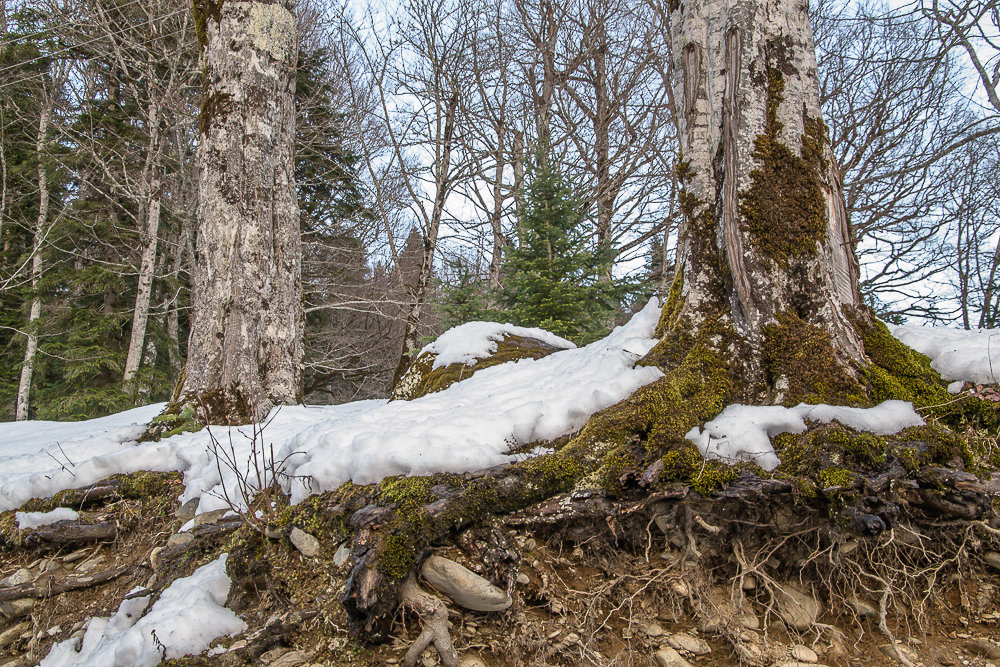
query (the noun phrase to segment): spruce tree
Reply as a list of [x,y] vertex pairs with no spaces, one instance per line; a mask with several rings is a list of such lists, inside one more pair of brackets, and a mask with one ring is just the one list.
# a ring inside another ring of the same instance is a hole
[[592,227],[586,219],[585,205],[574,193],[571,185],[551,160],[540,159],[528,175],[523,205],[519,218],[521,243],[508,252],[502,265],[503,287],[497,300],[507,311],[507,318],[519,325],[540,327],[579,343],[594,341],[607,332],[614,312],[618,287],[612,282],[598,280],[612,259],[606,249],[596,248]]

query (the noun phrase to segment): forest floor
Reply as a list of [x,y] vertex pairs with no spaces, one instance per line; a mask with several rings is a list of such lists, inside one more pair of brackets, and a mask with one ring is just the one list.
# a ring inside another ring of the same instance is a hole
[[[715,502],[691,495],[609,518],[563,521],[526,512],[478,526],[433,552],[482,571],[472,552],[493,531],[505,535],[518,573],[509,592],[513,603],[504,611],[481,614],[448,602],[451,635],[463,666],[572,665],[654,665],[660,667],[748,665],[1000,665],[1000,547],[997,526],[987,521],[930,521],[903,515],[892,530],[868,538],[849,535],[820,513],[778,496],[754,503]],[[16,530],[12,511],[0,515],[4,539],[0,560],[0,583],[0,666],[19,667],[38,664],[56,643],[84,635],[87,618],[112,616],[130,590],[157,597],[169,583],[227,552],[233,581],[226,604],[249,625],[243,633],[218,639],[207,653],[166,661],[171,665],[270,665],[274,667],[399,664],[423,625],[415,614],[400,612],[383,643],[367,643],[354,633],[340,600],[351,568],[340,545],[319,543],[316,554],[308,557],[285,536],[268,540],[230,516],[203,516],[190,532],[177,533],[193,510],[178,505],[181,477],[174,473],[139,473],[98,483],[91,498],[62,496],[61,501],[80,509],[80,519],[32,531]],[[97,538],[72,532],[76,525],[108,526],[113,533]],[[417,664],[440,664],[434,648],[426,649]],[[59,502],[34,500],[26,509],[48,508]],[[994,501],[1000,485],[985,483]],[[889,635],[900,642],[893,652]]]

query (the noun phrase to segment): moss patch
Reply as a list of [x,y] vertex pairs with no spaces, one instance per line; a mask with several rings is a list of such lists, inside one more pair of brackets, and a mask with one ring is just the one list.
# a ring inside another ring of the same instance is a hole
[[433,365],[437,355],[432,353],[420,354],[405,372],[393,389],[391,396],[392,400],[412,400],[428,394],[441,391],[455,383],[468,378],[478,371],[512,361],[523,359],[540,359],[561,349],[529,337],[508,335],[496,343],[498,347],[494,353],[470,366],[462,363],[456,363],[436,368]]
[[750,235],[751,243],[782,266],[787,266],[788,258],[817,253],[817,243],[824,239],[826,226],[826,207],[820,180],[826,165],[821,153],[826,130],[819,121],[807,122],[800,156],[780,141],[782,125],[777,118],[778,107],[783,100],[784,78],[779,68],[769,68],[767,74],[767,106],[764,132],[755,139],[752,155],[759,166],[750,173],[751,182],[740,201],[740,214]]
[[812,404],[821,403],[860,406],[870,406],[865,389],[858,380],[851,376],[836,357],[829,333],[818,327],[804,321],[794,314],[785,312],[777,315],[777,322],[764,328],[765,338],[763,357],[769,384],[782,387],[782,405],[790,406],[803,402]]

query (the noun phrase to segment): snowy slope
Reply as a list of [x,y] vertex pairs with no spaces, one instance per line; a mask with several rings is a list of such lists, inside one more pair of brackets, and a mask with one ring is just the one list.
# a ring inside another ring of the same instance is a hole
[[[660,311],[653,300],[643,310],[604,339],[582,348],[565,349],[539,360],[525,359],[488,368],[445,390],[413,401],[365,401],[336,406],[296,406],[279,409],[262,433],[266,452],[273,447],[278,460],[288,460],[285,472],[298,479],[284,482],[294,501],[347,482],[370,483],[391,475],[473,471],[513,460],[509,448],[541,439],[550,439],[580,428],[594,412],[612,405],[663,374],[658,369],[633,366],[655,343],[652,336]],[[185,491],[181,499],[200,498],[199,513],[226,507],[225,492],[235,488],[236,473],[218,465],[210,450],[212,434],[228,448],[231,442],[238,461],[249,461],[251,449],[250,429],[221,427],[174,436],[157,443],[137,444],[133,441],[163,405],[154,405],[83,423],[30,422],[0,425],[0,509],[13,509],[32,497],[47,497],[62,489],[88,485],[114,473],[144,470],[184,472]],[[466,339],[459,339],[449,347],[469,349]]]

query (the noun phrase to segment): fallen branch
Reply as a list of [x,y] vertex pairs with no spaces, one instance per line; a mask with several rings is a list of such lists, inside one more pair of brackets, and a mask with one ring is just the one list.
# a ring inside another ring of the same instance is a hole
[[61,579],[50,578],[39,582],[31,582],[5,588],[0,588],[0,601],[6,601],[29,597],[34,598],[43,598],[52,597],[68,591],[85,588],[108,582],[121,576],[129,570],[129,566],[120,566],[89,575],[71,575]]
[[42,541],[59,544],[74,544],[108,540],[114,539],[117,534],[117,527],[115,523],[111,522],[88,524],[84,523],[64,521],[35,529],[24,539],[29,546],[34,542]]

